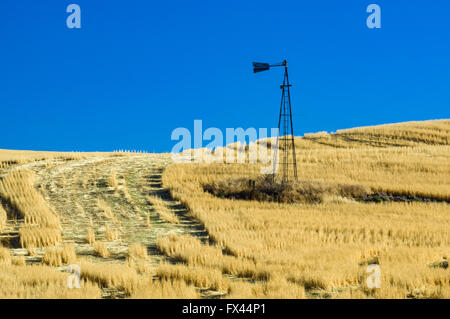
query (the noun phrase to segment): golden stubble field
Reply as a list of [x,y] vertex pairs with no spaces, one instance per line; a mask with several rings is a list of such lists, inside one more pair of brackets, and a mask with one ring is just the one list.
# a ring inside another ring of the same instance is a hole
[[[325,194],[318,203],[281,203],[219,198],[204,191],[204,186],[239,177],[257,178],[259,166],[251,164],[172,164],[169,155],[118,153],[43,153],[0,151],[0,238],[3,246],[0,250],[0,298],[208,298],[214,296],[224,298],[450,298],[450,270],[447,265],[450,252],[450,120],[439,120],[343,130],[333,134],[318,133],[295,139],[300,180],[325,185],[355,185],[373,192],[381,192],[415,200],[404,202],[382,201],[363,202],[333,194]],[[381,289],[369,289],[366,284],[367,265],[377,263],[381,270]],[[68,289],[66,282],[69,274],[65,271],[70,263],[81,267],[81,289]]]

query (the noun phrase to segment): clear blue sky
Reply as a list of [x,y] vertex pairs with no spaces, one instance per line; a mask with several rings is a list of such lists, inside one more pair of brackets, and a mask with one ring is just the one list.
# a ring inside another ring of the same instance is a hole
[[[152,151],[170,151],[175,142],[170,139],[172,130],[179,126],[193,129],[193,120],[202,119],[204,127],[257,127],[275,127],[277,122],[282,75],[281,68],[258,74],[252,74],[251,61],[278,62],[288,58],[291,79],[293,83],[292,98],[295,134],[402,121],[450,118],[450,0],[417,0],[241,1],[209,1],[97,0],[44,1],[0,0],[0,31],[1,39],[0,62],[0,148],[10,149],[104,151],[119,149],[142,149]],[[68,29],[66,25],[66,6],[72,3],[80,4],[82,12],[82,29]],[[380,4],[382,12],[382,28],[370,30],[366,25],[366,7],[371,3]]]

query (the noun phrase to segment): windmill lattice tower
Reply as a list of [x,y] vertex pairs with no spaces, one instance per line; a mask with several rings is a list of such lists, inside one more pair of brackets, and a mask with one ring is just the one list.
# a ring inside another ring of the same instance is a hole
[[289,82],[288,70],[286,59],[281,63],[271,65],[267,63],[262,63],[254,62],[253,64],[255,73],[268,70],[272,67],[277,67],[284,66],[284,76],[283,83],[280,87],[282,91],[280,110],[278,124],[278,130],[274,160],[273,176],[275,176],[277,172],[281,179],[285,183],[292,179],[296,181],[298,177],[296,160],[294,134],[293,127],[292,112],[290,92],[290,87],[293,87]]

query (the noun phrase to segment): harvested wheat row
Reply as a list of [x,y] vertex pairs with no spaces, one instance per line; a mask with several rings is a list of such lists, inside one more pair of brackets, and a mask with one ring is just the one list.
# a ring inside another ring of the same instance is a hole
[[145,259],[148,257],[147,248],[137,243],[129,246],[128,250],[128,254],[129,258],[136,259]]
[[261,299],[259,298],[269,299],[273,298],[278,299],[303,299],[307,298],[305,290],[303,286],[288,282],[284,277],[280,276],[265,282],[252,283],[244,281],[231,282],[230,286],[230,292],[225,298],[238,299]]
[[51,245],[56,245],[61,239],[61,235],[60,231],[61,227],[59,218],[45,201],[41,195],[34,187],[36,176],[32,171],[24,170],[11,171],[5,178],[0,180],[0,195],[24,220],[24,225],[19,232],[21,247],[31,247],[29,246],[39,247]]
[[35,226],[23,226],[19,231],[20,243],[23,248],[35,247],[39,247],[54,246],[61,242],[62,239],[60,230],[53,228],[47,228]]
[[169,209],[164,201],[160,197],[154,196],[146,196],[146,199],[149,204],[152,205],[153,210],[156,212],[160,219],[166,222],[171,223],[178,224],[179,220],[177,216]]
[[109,177],[107,183],[108,181],[108,186],[114,189],[115,193],[117,193],[119,189],[118,187],[119,185],[117,179],[117,175],[115,171],[112,171]]
[[70,264],[75,262],[77,258],[74,248],[74,244],[65,244],[61,247],[50,247],[46,249],[42,262],[47,265],[52,266],[59,267],[65,264]]
[[5,264],[11,264],[11,259],[10,250],[4,247],[1,247],[0,245],[0,265]]
[[113,229],[112,230],[106,222],[105,227],[105,238],[109,241],[115,241],[119,239],[119,232],[117,230]]
[[127,266],[115,264],[95,264],[82,260],[77,262],[81,269],[81,277],[98,284],[102,287],[114,288],[120,290],[124,290],[128,295],[135,291],[138,283],[138,276],[135,269]]
[[24,218],[26,223],[33,224],[38,224],[45,227],[59,227],[59,220],[52,210],[45,201],[37,190],[33,186],[36,176],[33,172],[26,170],[18,170],[10,172],[10,173],[0,181],[0,196],[6,201],[10,203],[12,207],[16,209],[23,219]]
[[238,258],[234,256],[227,255],[223,255],[221,248],[215,246],[205,245],[201,243],[198,239],[188,235],[178,236],[172,234],[168,236],[157,238],[157,248],[175,260],[186,263],[190,266],[213,268],[221,270],[223,273],[246,278],[250,278],[254,280],[265,280],[271,277],[264,264],[260,263],[256,264],[253,260],[249,259]]
[[157,270],[157,276],[162,279],[171,280],[182,280],[189,284],[193,285],[200,288],[208,289],[212,289],[217,291],[226,292],[229,287],[229,281],[223,277],[221,272],[219,270],[208,268],[187,266],[182,264],[175,265],[165,264],[160,264]]
[[212,246],[204,245],[197,239],[188,235],[176,236],[178,235],[170,234],[172,235],[157,238],[156,244],[159,250],[163,251],[164,253],[178,261],[187,262],[192,266],[205,265],[209,263],[215,263],[219,260],[221,261],[223,257],[221,249]]
[[0,233],[4,229],[7,223],[7,214],[2,205],[0,203]]
[[14,256],[13,258],[12,256],[11,264],[17,266],[24,266],[26,265],[26,261],[24,256]]
[[146,213],[146,226],[147,228],[151,228],[150,214],[148,213]]
[[94,251],[96,255],[101,257],[104,258],[108,258],[110,255],[109,251],[105,243],[101,242],[95,242],[94,245]]
[[194,286],[188,285],[182,280],[153,280],[151,278],[139,283],[135,291],[131,294],[130,298],[137,299],[199,299],[200,297]]
[[81,288],[77,289],[68,289],[67,284],[68,272],[67,274],[48,266],[36,265],[32,266],[16,265],[5,265],[0,263],[0,295],[0,299],[94,299],[101,298],[101,291],[97,285],[85,280],[81,281]]
[[96,240],[95,237],[95,233],[92,227],[89,227],[87,232],[86,239],[87,243],[92,244],[94,244]]

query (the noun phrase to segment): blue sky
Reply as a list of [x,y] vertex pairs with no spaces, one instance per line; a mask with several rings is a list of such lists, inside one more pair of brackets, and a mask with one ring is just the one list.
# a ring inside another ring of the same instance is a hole
[[[158,1],[64,0],[44,1],[1,0],[0,5],[0,105],[1,123],[0,148],[16,149],[76,151],[105,151],[119,149],[139,149],[162,152],[171,150],[176,141],[171,141],[171,132],[179,126],[193,130],[194,119],[203,119],[203,128],[217,127],[225,131],[226,127],[275,127],[277,122],[282,76],[281,68],[253,75],[251,61],[279,62],[287,58],[293,87],[292,100],[295,134],[403,121],[450,118],[450,1],[400,0],[282,1]],[[66,25],[66,6],[76,2],[81,8],[82,29],[69,29]],[[381,6],[382,29],[368,29],[366,8],[371,2]]]

